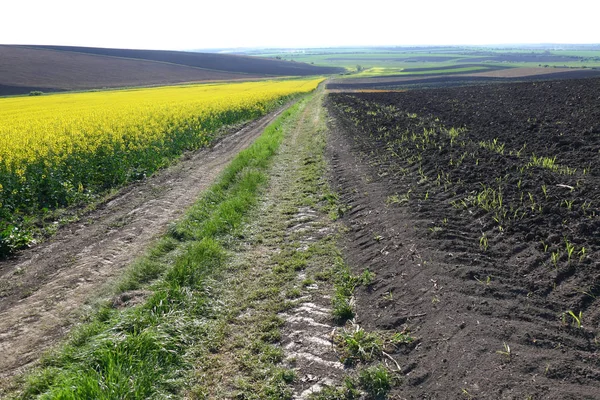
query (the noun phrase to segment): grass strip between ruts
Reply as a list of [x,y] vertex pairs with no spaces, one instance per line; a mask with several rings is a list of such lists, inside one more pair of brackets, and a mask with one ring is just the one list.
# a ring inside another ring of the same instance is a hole
[[224,244],[243,222],[247,211],[256,203],[262,188],[268,180],[268,168],[284,136],[283,124],[292,123],[306,103],[305,99],[292,106],[267,128],[251,147],[241,152],[224,171],[219,179],[151,251],[149,255],[131,267],[116,289],[120,293],[142,287],[148,282],[153,282],[143,291],[147,296],[141,305],[118,309],[107,303],[92,318],[74,331],[66,345],[42,359],[39,368],[29,375],[19,398],[64,399],[136,399],[177,397],[193,364],[193,348],[200,339],[206,341],[211,332],[210,323],[219,305],[211,296],[210,282],[217,276],[227,258]]

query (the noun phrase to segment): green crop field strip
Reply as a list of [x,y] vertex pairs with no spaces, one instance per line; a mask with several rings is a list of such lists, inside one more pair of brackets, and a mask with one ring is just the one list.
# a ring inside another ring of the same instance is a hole
[[[370,48],[319,49],[310,49],[285,52],[249,52],[251,55],[310,63],[315,65],[344,67],[349,72],[359,72],[358,76],[379,76],[394,75],[406,68],[432,68],[439,67],[437,73],[443,74],[446,67],[465,65],[470,67],[477,63],[482,70],[489,67],[502,67],[506,68],[517,67],[531,68],[536,67],[565,67],[569,68],[594,67],[600,67],[599,51],[595,49],[580,49],[576,47],[572,50],[548,50],[509,48],[475,47],[379,48]],[[357,71],[359,65],[364,72]]]

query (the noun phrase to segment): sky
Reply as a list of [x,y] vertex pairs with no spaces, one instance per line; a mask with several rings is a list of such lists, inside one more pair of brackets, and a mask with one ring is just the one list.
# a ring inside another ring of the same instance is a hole
[[552,43],[600,43],[600,31],[597,27],[597,0],[502,0],[498,1],[470,0],[402,0],[392,1],[370,0],[299,0],[295,1],[253,0],[214,0],[210,1],[154,0],[4,0],[1,9],[0,44],[72,45],[77,46],[181,50],[227,48],[289,48],[351,46],[464,45]]

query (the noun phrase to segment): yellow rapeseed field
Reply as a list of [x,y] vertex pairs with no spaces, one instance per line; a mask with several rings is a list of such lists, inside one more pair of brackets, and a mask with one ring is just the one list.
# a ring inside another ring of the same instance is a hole
[[322,79],[267,81],[241,83],[188,85],[154,88],[48,95],[44,96],[5,98],[0,99],[0,240],[20,217],[42,209],[67,205],[85,196],[152,172],[186,150],[198,148],[208,144],[217,128],[263,115],[296,94],[312,91]]

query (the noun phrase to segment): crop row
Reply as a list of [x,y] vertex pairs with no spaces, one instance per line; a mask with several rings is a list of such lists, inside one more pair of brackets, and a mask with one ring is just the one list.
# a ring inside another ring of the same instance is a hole
[[283,104],[292,96],[312,91],[321,79],[296,80],[181,86],[0,99],[0,255],[25,244],[32,239],[23,229],[23,222],[34,215],[89,199],[109,188],[147,176],[187,150],[197,149],[209,144],[220,127],[256,118]]
[[[479,223],[480,237],[473,243],[486,252],[493,239],[508,234],[522,235],[529,241],[536,241],[544,264],[558,271],[562,267],[571,270],[573,263],[590,263],[590,254],[597,250],[598,240],[581,233],[594,231],[599,219],[598,204],[595,200],[595,178],[592,164],[587,164],[584,157],[578,168],[559,161],[563,153],[535,154],[543,149],[537,143],[524,141],[513,148],[498,137],[482,139],[465,127],[448,127],[435,117],[421,116],[392,105],[357,96],[333,95],[332,105],[340,117],[355,130],[361,133],[356,139],[362,149],[371,149],[368,155],[371,164],[378,167],[380,176],[386,176],[393,181],[413,176],[414,180],[404,193],[389,195],[388,204],[407,204],[417,201],[419,208],[425,207],[428,201],[449,205],[458,213],[467,212]],[[445,222],[436,221],[435,232],[443,231]]]

